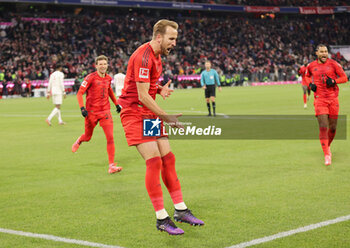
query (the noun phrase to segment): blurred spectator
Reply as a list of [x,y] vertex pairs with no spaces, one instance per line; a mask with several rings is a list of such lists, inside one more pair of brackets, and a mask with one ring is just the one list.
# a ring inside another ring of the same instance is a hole
[[25,77],[24,81],[25,85],[25,93],[26,97],[31,97],[32,95],[32,85],[30,81],[29,77]]
[[76,93],[77,93],[80,87],[81,83],[81,78],[80,80],[78,75],[76,75],[75,78],[73,88],[73,92]]
[[5,74],[1,68],[0,69],[0,83],[2,86],[2,88],[0,88],[1,92],[1,95],[4,95],[4,91],[6,86],[4,86],[5,84],[5,80],[4,82],[5,78]]

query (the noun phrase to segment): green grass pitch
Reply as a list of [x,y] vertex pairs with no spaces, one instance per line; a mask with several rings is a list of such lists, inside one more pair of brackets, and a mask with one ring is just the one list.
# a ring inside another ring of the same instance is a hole
[[[44,121],[53,108],[52,103],[44,98],[16,99],[1,99],[0,105],[0,228],[18,230],[131,248],[184,247],[198,248],[207,247],[225,247],[350,214],[350,140],[335,140],[332,145],[333,163],[328,169],[324,165],[323,154],[318,140],[172,140],[171,145],[177,160],[177,171],[182,187],[185,202],[194,214],[205,221],[205,227],[193,227],[186,224],[177,224],[185,230],[185,235],[172,237],[155,229],[155,215],[144,185],[145,165],[135,148],[127,146],[119,116],[113,111],[116,149],[116,161],[125,168],[120,174],[108,175],[107,168],[106,140],[101,127],[97,126],[91,141],[82,145],[76,154],[72,154],[71,145],[83,131],[83,121],[75,96],[68,96],[62,107],[62,116],[67,125],[59,126],[55,117],[50,128]],[[301,115],[314,115],[312,99],[308,103],[309,109],[303,110],[301,85],[240,87],[223,88],[223,92],[217,92],[217,112],[229,115],[282,114]],[[347,221],[258,245],[253,247],[302,247],[311,248],[350,247],[350,222]],[[177,90],[166,102],[159,98],[157,103],[170,113],[197,114],[206,115],[203,90],[199,89]],[[82,246],[0,233],[0,248],[17,248],[58,247],[63,248]],[[340,114],[350,116],[350,84],[340,85]],[[169,195],[163,185],[165,208],[173,215],[173,207]]]

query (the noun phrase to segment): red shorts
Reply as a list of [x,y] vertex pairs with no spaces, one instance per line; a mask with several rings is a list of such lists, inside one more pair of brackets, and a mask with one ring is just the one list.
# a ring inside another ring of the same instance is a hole
[[302,86],[307,86],[308,88],[309,84],[305,81],[303,79],[302,84]]
[[[159,138],[164,137],[169,137],[165,134],[163,134],[163,121],[161,121],[160,126],[159,135],[155,136],[147,136],[147,130],[145,129],[144,122],[145,119],[156,119],[159,117],[148,110],[146,112],[143,107],[135,105],[131,107],[123,108],[120,114],[121,122],[123,126],[127,142],[129,146],[132,146],[147,142],[154,141]],[[155,131],[154,129],[149,131]]]
[[110,112],[106,112],[97,114],[89,112],[87,117],[85,119],[85,126],[93,127],[97,126],[98,121],[101,127],[109,125],[113,125],[113,120],[112,116]]
[[328,98],[330,99],[324,98],[315,98],[314,100],[315,114],[316,116],[321,115],[329,115],[329,118],[336,119],[338,118],[339,108],[339,103],[338,98]]

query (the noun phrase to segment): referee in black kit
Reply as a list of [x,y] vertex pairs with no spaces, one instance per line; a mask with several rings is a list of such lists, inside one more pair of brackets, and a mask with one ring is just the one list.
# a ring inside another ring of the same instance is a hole
[[215,82],[217,83],[219,91],[222,91],[221,87],[218,73],[213,69],[211,69],[211,62],[206,60],[205,65],[205,69],[201,74],[201,85],[204,90],[205,90],[205,95],[208,111],[209,112],[208,116],[212,116],[211,111],[210,105],[210,101],[211,101],[213,110],[213,115],[216,116],[216,106],[215,102],[216,90]]

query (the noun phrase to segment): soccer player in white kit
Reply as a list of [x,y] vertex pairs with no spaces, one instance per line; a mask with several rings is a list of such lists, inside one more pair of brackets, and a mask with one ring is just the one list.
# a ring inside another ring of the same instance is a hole
[[60,108],[63,100],[63,97],[67,97],[66,96],[64,85],[64,76],[63,69],[62,65],[58,64],[56,66],[56,71],[51,74],[49,80],[49,82],[47,90],[47,99],[49,99],[52,95],[52,100],[55,107],[50,114],[46,120],[46,122],[50,127],[51,125],[51,120],[57,113],[58,115],[58,120],[60,125],[64,125],[66,123],[62,121],[61,112]]
[[124,86],[124,82],[126,75],[124,74],[119,70],[119,72],[115,75],[114,76],[114,82],[116,94],[116,95],[118,98],[121,94],[122,90]]

